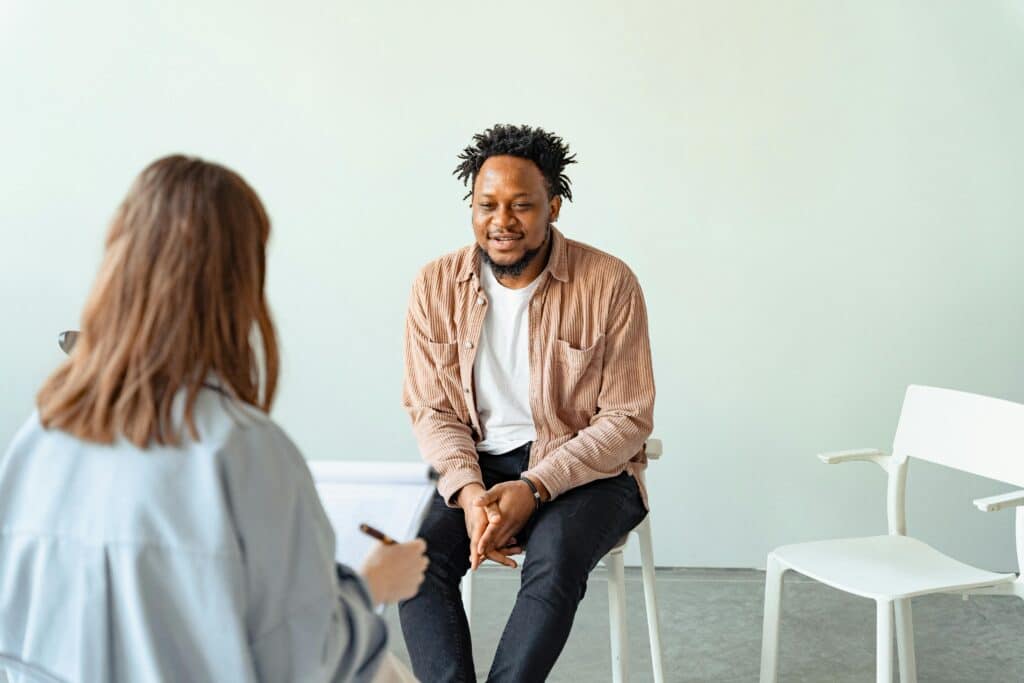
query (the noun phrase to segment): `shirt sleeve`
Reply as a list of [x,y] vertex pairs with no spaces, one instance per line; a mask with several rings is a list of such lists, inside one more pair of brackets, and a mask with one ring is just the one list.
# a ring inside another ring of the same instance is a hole
[[361,682],[371,680],[386,650],[387,634],[385,623],[375,612],[363,582],[353,571],[335,566],[335,537],[303,458],[285,434],[270,422],[239,429],[229,442],[230,456],[225,459],[227,491],[245,564],[246,625],[254,669],[260,681],[328,680]]
[[636,278],[630,272],[612,301],[606,327],[601,386],[598,398],[598,409],[587,426],[579,431],[577,435],[525,473],[540,480],[548,490],[552,499],[567,491],[595,480],[619,475],[625,464],[639,453],[652,430],[655,393],[646,308],[642,292]]
[[407,312],[404,349],[405,369],[402,404],[412,420],[413,431],[423,458],[439,475],[437,487],[440,495],[452,507],[452,496],[469,483],[484,485],[471,428],[461,421],[440,384],[431,347],[429,317],[430,296],[426,272],[421,272],[414,284]]

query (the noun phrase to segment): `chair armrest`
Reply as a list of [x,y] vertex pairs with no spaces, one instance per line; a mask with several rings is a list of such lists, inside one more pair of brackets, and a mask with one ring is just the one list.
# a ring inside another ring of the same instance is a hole
[[852,450],[839,451],[820,454],[817,456],[824,464],[838,464],[846,462],[857,461],[873,462],[886,470],[890,456],[876,449],[856,449]]
[[645,453],[648,459],[659,459],[663,452],[662,440],[657,438],[649,438],[645,443]]
[[979,510],[987,512],[996,511],[1011,507],[1021,506],[1024,505],[1024,489],[1003,494],[977,499],[973,501]]

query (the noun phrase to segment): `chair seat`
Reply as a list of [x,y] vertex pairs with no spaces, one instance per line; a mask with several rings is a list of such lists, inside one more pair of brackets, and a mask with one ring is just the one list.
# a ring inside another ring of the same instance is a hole
[[981,570],[948,557],[921,541],[907,536],[887,535],[883,536],[842,539],[781,546],[772,553],[784,566],[835,588],[871,599],[893,600],[932,593],[977,588],[1012,581],[1016,578],[1014,574],[999,574]]

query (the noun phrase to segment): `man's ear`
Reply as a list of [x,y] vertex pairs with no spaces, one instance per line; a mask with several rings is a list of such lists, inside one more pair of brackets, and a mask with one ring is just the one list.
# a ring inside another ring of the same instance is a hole
[[562,197],[557,195],[552,197],[549,203],[550,215],[550,222],[553,222],[557,221],[562,203]]

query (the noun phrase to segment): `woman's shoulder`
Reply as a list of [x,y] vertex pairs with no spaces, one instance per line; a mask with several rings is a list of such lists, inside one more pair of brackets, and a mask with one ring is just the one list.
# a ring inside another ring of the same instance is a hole
[[[192,409],[192,417],[201,440],[223,441],[239,433],[251,432],[255,434],[273,433],[281,430],[272,418],[262,409],[237,398],[232,391],[215,382],[208,381],[202,385],[196,396]],[[176,405],[175,422],[181,425],[185,405]]]
[[201,448],[215,451],[221,459],[230,461],[241,460],[243,465],[256,465],[287,473],[301,464],[304,469],[304,460],[295,444],[280,425],[261,409],[241,401],[218,389],[204,388],[198,395],[193,414],[199,438],[195,445]]

